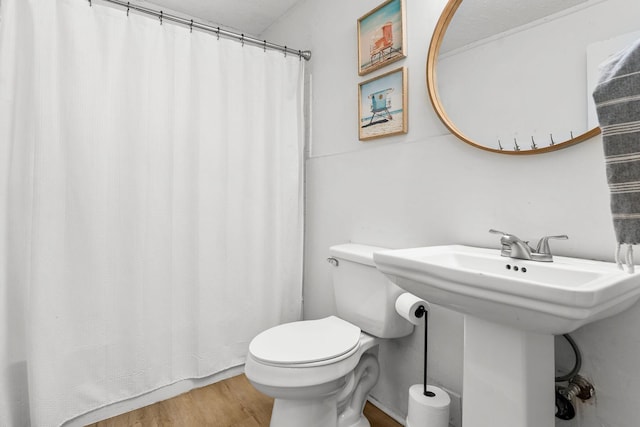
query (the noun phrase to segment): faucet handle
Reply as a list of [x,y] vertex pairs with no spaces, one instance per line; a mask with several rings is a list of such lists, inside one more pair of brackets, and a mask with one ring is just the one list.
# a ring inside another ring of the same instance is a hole
[[551,255],[551,253],[548,241],[550,239],[567,240],[569,236],[565,235],[557,235],[555,236],[546,236],[540,239],[540,241],[539,241],[535,252],[541,254],[547,254]]
[[[500,242],[504,245],[508,245],[514,241],[522,241],[518,237],[510,233],[508,233],[493,229],[490,229],[489,232],[493,234],[499,234],[502,236]],[[528,245],[528,240],[527,242],[523,242]]]
[[501,234],[500,242],[502,246],[501,249],[501,256],[511,257],[512,245],[515,243],[519,243],[523,245],[529,251],[533,250],[529,246],[527,241],[523,241],[516,236],[512,234],[493,229],[490,229],[489,232],[493,234]]
[[509,249],[509,248],[507,240],[510,236],[510,234],[497,230],[493,229],[489,229],[489,233],[502,235],[501,236],[500,243],[501,243],[503,252],[504,251]]

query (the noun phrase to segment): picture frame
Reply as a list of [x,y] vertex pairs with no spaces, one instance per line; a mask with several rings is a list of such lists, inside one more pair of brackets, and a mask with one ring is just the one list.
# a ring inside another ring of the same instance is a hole
[[358,19],[357,24],[358,52],[358,71],[360,76],[364,75],[406,57],[405,4],[405,0],[388,0]]
[[407,70],[404,66],[363,82],[359,83],[358,94],[358,118],[359,140],[364,141],[399,134],[406,134],[408,130],[408,113]]

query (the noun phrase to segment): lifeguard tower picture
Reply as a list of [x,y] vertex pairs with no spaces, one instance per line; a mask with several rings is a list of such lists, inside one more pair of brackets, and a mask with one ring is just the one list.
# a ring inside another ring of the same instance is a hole
[[359,75],[363,75],[395,61],[405,57],[404,7],[403,0],[389,0],[358,20]]
[[359,85],[359,140],[365,140],[407,132],[407,114],[406,69],[400,68],[364,82]]
[[371,110],[371,117],[369,122],[362,127],[372,126],[377,116],[383,117],[374,123],[381,123],[394,119],[389,110],[392,106],[391,98],[388,95],[394,91],[394,88],[387,88],[376,92],[375,93],[369,94],[367,98],[371,101],[370,112]]
[[379,32],[375,32],[370,42],[370,63],[374,64],[377,62],[382,62],[386,56],[390,56],[393,52],[393,37],[392,22],[387,22],[381,27]]

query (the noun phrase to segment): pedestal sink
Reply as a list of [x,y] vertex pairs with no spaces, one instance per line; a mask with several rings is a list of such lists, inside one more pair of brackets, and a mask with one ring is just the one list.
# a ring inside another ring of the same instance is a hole
[[554,335],[570,332],[588,323],[618,314],[633,305],[640,297],[640,273],[630,274],[623,272],[612,263],[556,256],[551,263],[522,260],[502,257],[499,250],[455,245],[380,251],[373,256],[378,269],[402,288],[428,301],[464,314],[463,427],[551,427],[555,425],[554,370]]

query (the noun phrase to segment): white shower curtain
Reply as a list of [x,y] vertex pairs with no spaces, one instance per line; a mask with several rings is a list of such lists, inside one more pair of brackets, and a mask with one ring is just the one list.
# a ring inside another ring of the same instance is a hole
[[204,377],[243,363],[250,338],[267,327],[300,318],[301,302],[302,238],[302,60],[276,52],[263,50],[141,16],[82,0],[2,0],[0,35],[0,427],[55,426],[88,410],[135,396],[186,378]]

